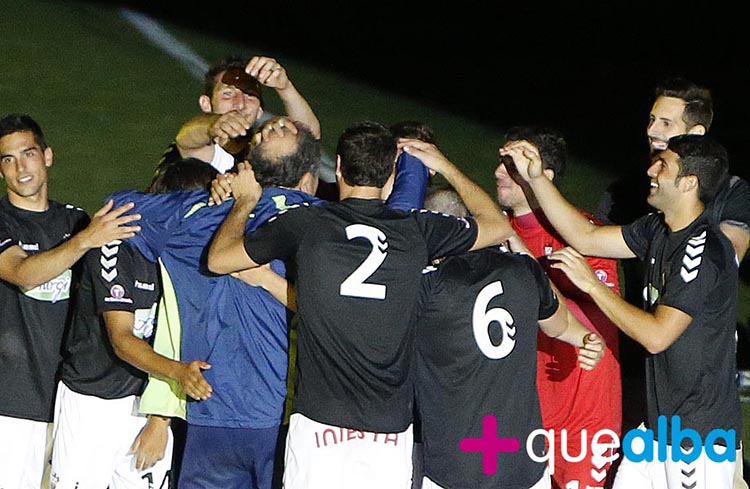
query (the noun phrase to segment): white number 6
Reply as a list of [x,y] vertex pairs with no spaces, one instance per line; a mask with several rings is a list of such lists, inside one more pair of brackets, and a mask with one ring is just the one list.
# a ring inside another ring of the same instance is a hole
[[[515,337],[516,329],[513,325],[514,321],[512,316],[505,308],[494,308],[487,310],[490,300],[504,293],[501,281],[497,281],[489,284],[482,289],[478,295],[474,305],[472,320],[473,332],[476,343],[484,355],[491,359],[500,359],[505,357],[513,351],[516,342]],[[489,335],[489,327],[492,322],[497,322],[501,326],[503,335],[499,345],[493,345]]]

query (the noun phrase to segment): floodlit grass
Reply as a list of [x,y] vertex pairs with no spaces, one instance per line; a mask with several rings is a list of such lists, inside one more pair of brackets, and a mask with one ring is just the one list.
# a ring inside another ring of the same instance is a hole
[[[171,141],[183,121],[196,113],[201,85],[175,61],[157,49],[120,17],[116,8],[80,3],[35,1],[11,2],[3,0],[3,27],[0,38],[3,48],[3,74],[0,78],[0,113],[25,112],[39,121],[56,155],[56,164],[50,172],[50,190],[53,200],[74,203],[93,213],[108,193],[125,188],[144,189],[164,148]],[[390,123],[406,119],[424,120],[434,129],[444,153],[489,192],[494,193],[493,173],[504,128],[487,126],[402,96],[396,96],[320,67],[307,66],[297,60],[278,57],[299,90],[307,97],[322,122],[324,151],[332,155],[339,133],[353,122],[367,119]],[[567,175],[560,187],[574,204],[593,213],[603,190],[614,176],[572,155]],[[167,29],[210,62],[229,53],[274,55],[165,22]],[[750,315],[750,289],[742,284],[739,317],[744,322]],[[281,105],[272,92],[265,97],[267,111],[281,113]],[[750,408],[745,404],[744,444],[750,445]]]

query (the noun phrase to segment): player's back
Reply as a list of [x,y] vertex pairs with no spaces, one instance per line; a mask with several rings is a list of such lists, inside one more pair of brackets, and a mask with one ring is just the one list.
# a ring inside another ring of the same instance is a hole
[[[530,432],[543,427],[536,386],[536,354],[538,321],[555,313],[558,303],[540,266],[528,257],[491,249],[485,249],[447,259],[425,271],[421,313],[417,325],[417,401],[422,421],[426,476],[443,487],[529,487],[542,477],[544,465],[530,460],[525,451],[499,454],[499,470],[492,478],[483,474],[480,454],[462,452],[459,448],[461,439],[468,437],[482,438],[484,416],[491,415],[497,419],[499,437],[519,439],[523,447]],[[545,447],[540,438],[533,449],[540,456]]]
[[[297,303],[300,320],[298,349],[299,353],[295,410],[319,422],[376,432],[401,432],[411,423],[412,391],[410,367],[414,333],[413,328],[421,270],[428,260],[442,254],[451,254],[469,249],[476,239],[476,230],[470,221],[424,212],[406,213],[389,209],[380,200],[350,199],[340,203],[292,210],[269,223],[268,229],[260,228],[260,245],[251,234],[248,250],[252,258],[296,257],[297,267]],[[289,247],[278,255],[278,246]]]

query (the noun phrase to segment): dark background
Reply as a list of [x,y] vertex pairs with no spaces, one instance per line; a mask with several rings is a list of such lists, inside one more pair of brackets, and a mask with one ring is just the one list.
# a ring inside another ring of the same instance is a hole
[[142,11],[156,17],[257,46],[279,58],[292,57],[341,74],[503,128],[520,123],[548,124],[561,129],[569,141],[572,153],[619,172],[645,171],[647,159],[644,132],[656,82],[667,76],[682,75],[712,88],[717,113],[711,133],[729,148],[734,173],[749,177],[743,166],[745,152],[750,148],[745,136],[750,129],[745,117],[748,104],[743,91],[750,81],[747,56],[749,46],[741,15],[708,2],[700,9],[684,3],[676,5],[629,2],[592,5],[571,1],[542,6],[534,2],[432,2],[428,6],[405,2],[314,2],[303,5],[274,1],[232,1],[195,3],[128,1],[115,3]]

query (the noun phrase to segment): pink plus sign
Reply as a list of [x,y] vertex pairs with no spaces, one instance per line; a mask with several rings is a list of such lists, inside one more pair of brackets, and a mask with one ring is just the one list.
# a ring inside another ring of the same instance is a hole
[[483,418],[483,432],[481,438],[465,438],[460,441],[460,449],[465,452],[481,452],[483,471],[486,475],[494,475],[497,470],[497,452],[515,452],[520,450],[520,440],[513,438],[497,438],[497,420],[493,415],[488,415]]

